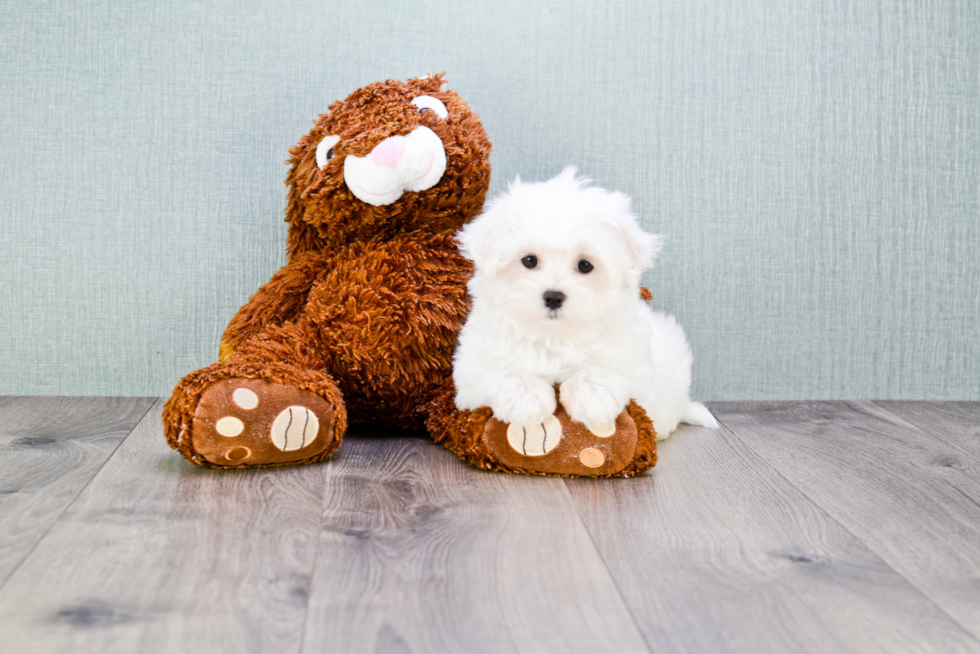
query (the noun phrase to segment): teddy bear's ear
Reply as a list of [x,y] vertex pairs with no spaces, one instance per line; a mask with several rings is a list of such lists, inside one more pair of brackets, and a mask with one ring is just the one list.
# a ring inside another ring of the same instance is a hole
[[430,85],[433,91],[444,92],[449,89],[449,84],[444,78],[446,72],[443,72],[432,75],[428,74],[420,75],[417,79],[425,81],[430,81],[431,79]]

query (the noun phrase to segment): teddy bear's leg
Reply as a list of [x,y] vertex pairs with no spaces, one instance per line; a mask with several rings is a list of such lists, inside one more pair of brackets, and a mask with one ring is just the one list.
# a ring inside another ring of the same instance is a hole
[[267,327],[246,343],[229,359],[191,373],[179,382],[164,409],[163,419],[168,442],[193,464],[217,467],[248,467],[311,463],[328,458],[340,445],[346,426],[346,411],[341,392],[331,377],[323,371],[323,362],[318,353],[316,331],[302,322]]
[[428,417],[427,426],[433,437],[472,465],[486,469],[527,474],[567,476],[614,477],[630,477],[643,473],[656,464],[656,435],[652,423],[642,408],[634,402],[630,403],[617,418],[614,426],[598,432],[591,431],[583,424],[573,421],[559,402],[556,412],[539,426],[528,428],[506,424],[494,418],[491,409],[485,407],[472,411],[461,411],[455,408],[455,391],[450,382],[437,392],[427,407]]

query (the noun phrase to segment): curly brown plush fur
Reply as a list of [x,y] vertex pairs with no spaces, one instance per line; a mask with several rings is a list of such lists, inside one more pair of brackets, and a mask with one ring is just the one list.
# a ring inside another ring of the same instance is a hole
[[[491,147],[479,118],[453,90],[440,90],[445,84],[442,74],[424,79],[414,79],[403,83],[391,80],[370,84],[352,93],[346,100],[333,103],[308,134],[290,150],[292,168],[285,182],[290,186],[286,219],[290,224],[288,240],[290,257],[312,250],[321,252],[325,246],[392,237],[412,232],[449,233],[456,231],[482,208],[490,180],[489,152]],[[345,155],[366,156],[379,142],[391,136],[407,134],[420,124],[430,128],[443,140],[447,158],[446,172],[435,188],[419,193],[406,193],[393,204],[375,207],[358,201],[343,180],[343,160]],[[334,149],[337,154],[322,171],[316,166],[315,146],[328,134],[339,135],[341,139]],[[450,115],[443,121],[431,112],[420,113],[410,100],[423,93],[444,102]]]
[[[445,389],[450,382],[453,347],[469,308],[465,285],[473,270],[458,250],[452,234],[481,210],[490,180],[490,143],[476,114],[438,76],[370,84],[333,104],[291,151],[287,208],[289,262],[252,296],[230,322],[221,341],[219,362],[185,376],[176,386],[162,417],[168,442],[193,464],[217,467],[247,467],[308,463],[328,458],[340,444],[348,423],[395,425],[413,430],[428,426],[439,441],[470,462],[486,468],[519,472],[528,471],[495,463],[470,437],[478,421],[489,419],[489,412],[458,413]],[[344,157],[365,156],[386,137],[407,134],[422,124],[440,137],[448,159],[444,175],[430,190],[405,193],[390,205],[372,206],[357,199],[344,183]],[[629,410],[640,436],[634,461],[617,476],[638,475],[656,462],[652,428],[643,412],[633,404]],[[445,103],[449,115],[445,120],[410,103],[418,95],[430,95]],[[321,170],[316,161],[316,148],[325,135],[340,136],[332,157]],[[310,413],[315,415],[313,432],[306,432]]]
[[[190,374],[178,383],[164,410],[163,421],[168,442],[194,464],[221,467],[249,465],[205,460],[194,446],[194,417],[202,397],[213,383],[228,379],[256,379],[317,394],[331,405],[334,444],[310,460],[323,460],[338,446],[347,423],[382,423],[417,429],[424,426],[424,416],[418,410],[451,373],[451,359],[456,337],[468,310],[465,286],[472,267],[459,253],[451,235],[480,211],[489,185],[491,145],[478,118],[462,98],[445,88],[442,75],[402,82],[393,80],[371,84],[332,105],[290,152],[289,193],[287,212],[289,262],[235,314],[221,341],[219,363]],[[447,157],[446,171],[436,185],[422,192],[408,192],[389,205],[375,207],[356,199],[344,183],[343,164],[345,155],[365,156],[386,137],[407,134],[422,124],[441,138]],[[441,99],[450,114],[445,121],[431,112],[420,112],[410,101],[420,94]],[[315,147],[327,133],[341,137],[324,169],[317,167]]]

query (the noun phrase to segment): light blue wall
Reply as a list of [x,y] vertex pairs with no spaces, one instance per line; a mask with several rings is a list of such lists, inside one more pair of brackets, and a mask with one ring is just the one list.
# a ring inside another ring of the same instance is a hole
[[657,305],[677,314],[696,349],[695,394],[701,399],[824,398],[980,399],[980,4],[974,0],[797,2],[750,0],[430,2],[235,2],[60,2],[3,4],[0,34],[0,394],[165,394],[182,374],[213,360],[221,332],[234,311],[283,261],[284,157],[319,112],[365,82],[441,70],[482,116],[494,145],[494,192],[511,177],[544,178],[573,162],[600,183],[632,194],[648,228],[669,237],[660,263],[647,279]]

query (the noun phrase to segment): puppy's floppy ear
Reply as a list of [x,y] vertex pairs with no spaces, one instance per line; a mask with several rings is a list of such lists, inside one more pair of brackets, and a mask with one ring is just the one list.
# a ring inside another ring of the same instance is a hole
[[618,228],[625,243],[631,267],[634,271],[641,272],[651,267],[655,258],[662,248],[665,237],[648,233],[642,230],[635,221],[631,221]]
[[492,200],[486,204],[482,213],[464,227],[456,236],[462,254],[473,262],[478,271],[487,277],[492,278],[506,266],[509,257],[513,254],[508,246],[508,237],[513,235],[513,227],[510,220],[511,202],[515,191],[519,193],[523,183],[518,175],[509,185],[506,193]]
[[506,263],[500,248],[499,239],[504,229],[499,220],[497,214],[502,209],[491,202],[491,206],[476,218],[464,226],[462,230],[456,234],[456,239],[459,243],[461,253],[473,262],[477,270],[489,277],[493,277]]
[[651,266],[655,257],[662,248],[664,237],[648,233],[642,230],[637,217],[632,211],[630,198],[621,192],[611,192],[609,196],[610,204],[613,210],[613,229],[624,247],[627,257],[627,261],[630,271],[637,275]]

